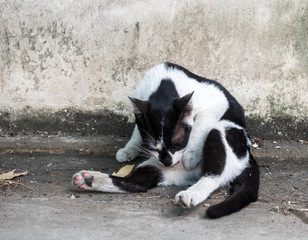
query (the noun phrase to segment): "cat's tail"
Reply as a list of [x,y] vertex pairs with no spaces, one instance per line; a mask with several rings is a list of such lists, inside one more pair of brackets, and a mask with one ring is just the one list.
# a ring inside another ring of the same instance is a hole
[[243,171],[239,177],[231,184],[230,195],[222,202],[216,205],[214,205],[208,208],[206,214],[208,218],[214,219],[222,217],[238,211],[240,210],[252,202],[256,201],[258,197],[259,183],[259,169],[258,165],[256,161],[250,152],[250,157],[249,162],[250,166]]

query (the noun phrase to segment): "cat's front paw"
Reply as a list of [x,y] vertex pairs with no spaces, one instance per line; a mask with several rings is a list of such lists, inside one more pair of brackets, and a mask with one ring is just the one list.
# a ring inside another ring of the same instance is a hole
[[173,203],[179,206],[190,208],[191,208],[197,205],[197,204],[194,199],[193,195],[188,191],[186,190],[187,191],[182,191],[178,193],[173,201]]
[[193,169],[197,167],[200,161],[200,156],[194,151],[188,151],[183,153],[183,160],[182,162],[185,169],[189,170]]
[[122,148],[118,150],[116,154],[116,160],[119,162],[126,162],[131,161],[136,158],[139,154],[140,153],[136,151],[131,149],[132,150],[127,150],[126,148]]

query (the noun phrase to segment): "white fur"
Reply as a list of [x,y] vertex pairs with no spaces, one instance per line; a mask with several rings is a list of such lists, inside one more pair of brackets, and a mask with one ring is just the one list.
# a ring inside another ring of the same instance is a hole
[[142,142],[141,136],[137,126],[135,126],[131,139],[128,142],[125,147],[118,150],[116,154],[116,160],[119,162],[125,162],[130,161],[136,158],[140,153],[140,152],[138,149]]
[[[109,192],[119,193],[123,193],[126,192],[122,190],[113,184],[108,174],[105,174],[100,172],[94,171],[89,171],[83,170],[73,175],[73,185],[81,189],[94,191]],[[88,174],[88,177],[94,177],[93,180],[92,185],[91,187],[86,184],[85,182],[84,173]]]
[[207,176],[205,177],[201,177],[199,181],[186,190],[180,192],[175,196],[175,200],[179,205],[183,205],[187,207],[193,207],[197,205],[206,199],[207,199],[210,194],[220,186],[220,180],[219,176]]
[[179,163],[183,158],[183,150],[179,150],[181,151],[176,151],[173,155],[170,151],[169,153],[172,158],[172,166]]

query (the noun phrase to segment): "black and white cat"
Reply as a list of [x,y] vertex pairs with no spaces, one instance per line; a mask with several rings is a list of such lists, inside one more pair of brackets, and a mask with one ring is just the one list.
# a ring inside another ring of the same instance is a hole
[[246,123],[243,109],[233,96],[221,85],[215,81],[200,77],[177,65],[166,62],[151,68],[145,75],[136,88],[134,98],[130,98],[134,106],[136,125],[131,138],[124,148],[120,149],[116,155],[117,161],[124,162],[131,161],[141,154],[145,154],[149,158],[139,165],[126,177],[122,178],[98,172],[82,170],[73,176],[73,184],[80,189],[107,192],[117,192],[121,193],[146,191],[151,188],[162,185],[192,185],[185,190],[179,192],[174,199],[175,204],[187,207],[194,207],[209,197],[212,192],[220,187],[231,184],[230,195],[222,202],[208,208],[207,213],[208,218],[218,218],[240,210],[258,198],[259,178],[259,168],[250,151],[251,144],[246,129]]

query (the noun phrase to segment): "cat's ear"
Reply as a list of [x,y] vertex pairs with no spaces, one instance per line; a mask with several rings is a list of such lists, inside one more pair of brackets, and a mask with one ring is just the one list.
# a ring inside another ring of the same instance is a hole
[[149,101],[144,101],[134,98],[129,97],[129,98],[133,104],[134,110],[134,114],[137,116],[144,115],[148,112],[149,106]]
[[194,92],[192,92],[180,98],[175,99],[173,102],[173,106],[175,109],[176,110],[180,113],[184,112],[184,110],[191,110],[192,106],[191,99],[193,95]]

